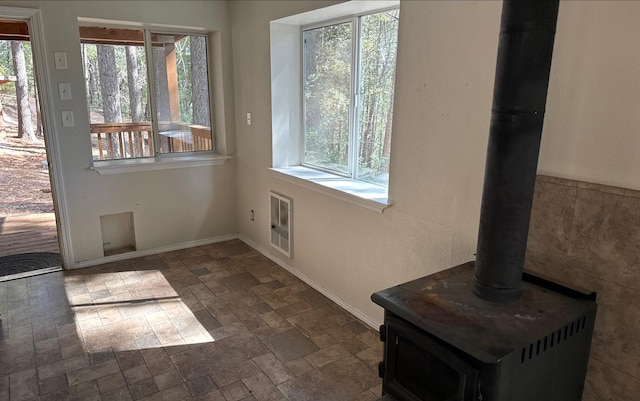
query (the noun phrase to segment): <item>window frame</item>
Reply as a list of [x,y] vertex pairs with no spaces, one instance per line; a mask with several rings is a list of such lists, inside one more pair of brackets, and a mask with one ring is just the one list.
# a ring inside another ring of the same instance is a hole
[[[392,10],[399,10],[399,5],[370,10],[307,24],[300,26],[300,103],[301,107],[300,134],[300,165],[307,168],[358,181],[385,188],[389,185],[363,180],[358,177],[358,151],[360,143],[360,112],[362,104],[359,94],[362,87],[361,79],[361,64],[362,58],[361,43],[362,25],[361,18],[370,15],[381,13]],[[340,24],[351,22],[351,62],[350,85],[349,126],[347,164],[347,172],[345,173],[306,162],[306,102],[304,98],[304,80],[305,68],[304,33],[311,30]]]
[[[394,204],[390,196],[392,185],[380,186],[367,181],[353,179],[311,168],[302,165],[303,116],[302,109],[302,69],[301,28],[317,23],[341,20],[357,15],[362,15],[398,9],[401,17],[403,11],[399,0],[361,0],[348,1],[274,19],[269,22],[269,41],[271,92],[271,165],[269,169],[274,179],[303,189],[376,213],[382,213]],[[398,52],[401,46],[398,41]]]
[[[356,16],[346,16],[339,18],[333,19],[326,21],[322,21],[300,27],[300,63],[301,67],[300,84],[300,103],[302,108],[300,149],[301,153],[301,165],[316,170],[322,171],[342,177],[356,179],[352,172],[352,164],[353,122],[355,113],[353,108],[354,102],[353,88],[354,86],[354,67],[355,69],[354,41],[355,29],[353,29],[354,23]],[[306,68],[304,35],[306,31],[337,25],[345,23],[351,23],[351,57],[349,95],[349,111],[348,119],[349,123],[348,142],[347,165],[346,173],[310,163],[305,162],[306,155],[307,151],[306,140],[307,129],[306,124],[306,102],[304,98],[305,86],[305,82],[304,77]]]
[[[148,100],[151,126],[154,145],[154,152],[153,156],[99,160],[93,159],[89,166],[90,169],[102,175],[192,167],[211,166],[222,165],[232,157],[218,152],[219,148],[217,136],[220,134],[216,128],[215,110],[217,106],[216,102],[214,76],[217,68],[212,57],[218,53],[214,47],[216,42],[214,36],[217,32],[201,28],[164,25],[158,24],[137,23],[78,17],[78,30],[82,27],[100,27],[118,29],[130,29],[141,30],[143,34],[146,63],[145,73],[148,81]],[[174,35],[204,36],[206,40],[207,58],[207,82],[209,102],[209,122],[211,134],[211,150],[161,153],[159,148],[160,138],[157,114],[155,79],[151,41],[151,33]],[[90,117],[90,110],[87,106],[87,116]],[[80,46],[84,44],[80,38]],[[84,87],[85,94],[88,88]]]
[[[155,157],[176,157],[180,155],[196,155],[202,153],[215,153],[216,149],[214,137],[214,118],[211,92],[212,88],[211,82],[210,63],[210,35],[206,32],[201,32],[197,33],[187,30],[173,30],[162,27],[143,27],[145,52],[147,60],[146,66],[149,83],[148,91],[151,120],[152,132],[154,140],[154,147]],[[209,127],[211,134],[211,149],[202,151],[172,152],[163,153],[160,150],[161,137],[159,125],[157,100],[155,82],[156,78],[153,66],[153,54],[151,42],[152,41],[151,34],[166,35],[172,35],[183,34],[189,36],[203,36],[206,40],[206,46],[207,52],[206,56],[207,72],[207,82],[209,101]]]

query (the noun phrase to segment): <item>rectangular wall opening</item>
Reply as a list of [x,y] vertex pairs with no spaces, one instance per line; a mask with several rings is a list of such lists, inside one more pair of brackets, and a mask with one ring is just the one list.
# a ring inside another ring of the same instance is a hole
[[100,216],[100,220],[102,236],[104,256],[109,256],[123,253],[136,251],[134,221],[133,212],[124,212],[122,213]]

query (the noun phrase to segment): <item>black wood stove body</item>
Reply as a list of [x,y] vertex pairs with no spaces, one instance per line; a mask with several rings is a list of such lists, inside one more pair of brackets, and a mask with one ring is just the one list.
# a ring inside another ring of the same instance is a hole
[[373,294],[372,300],[386,310],[380,337],[385,341],[384,359],[380,366],[384,399],[399,401],[581,401],[596,311],[595,294],[576,290],[523,272],[525,253],[545,108],[559,0],[504,0],[503,5],[490,129],[481,208],[476,261],[468,263]]
[[500,304],[480,299],[473,294],[474,274],[474,262],[465,264],[376,293],[371,298],[385,309],[385,322],[380,331],[384,344],[384,360],[379,367],[387,400],[412,401],[581,401],[596,311],[595,295],[568,288],[525,273],[520,300],[506,304]]

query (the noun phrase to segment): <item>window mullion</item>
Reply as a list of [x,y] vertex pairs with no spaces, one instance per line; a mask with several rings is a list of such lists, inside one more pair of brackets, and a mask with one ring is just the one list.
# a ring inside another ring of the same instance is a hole
[[351,80],[351,86],[350,90],[351,94],[350,121],[349,140],[349,174],[351,178],[357,178],[358,152],[359,144],[358,142],[359,112],[361,100],[359,94],[360,87],[359,83],[360,67],[359,65],[360,61],[359,47],[360,30],[359,17],[352,18],[352,57]]
[[299,91],[300,95],[301,108],[300,129],[300,138],[299,149],[301,153],[299,156],[300,164],[304,165],[306,162],[306,150],[307,146],[306,141],[307,124],[306,123],[306,110],[307,108],[304,89],[305,85],[304,77],[306,68],[306,62],[305,58],[306,50],[306,42],[304,36],[304,29],[300,29],[300,46],[301,44],[300,53],[300,77],[299,75],[300,89]]
[[154,62],[151,40],[151,34],[149,30],[145,29],[144,32],[144,39],[146,58],[147,58],[146,69],[148,83],[147,87],[148,89],[150,117],[151,123],[155,157],[160,156],[160,139],[157,119],[156,93],[156,83],[155,79]]

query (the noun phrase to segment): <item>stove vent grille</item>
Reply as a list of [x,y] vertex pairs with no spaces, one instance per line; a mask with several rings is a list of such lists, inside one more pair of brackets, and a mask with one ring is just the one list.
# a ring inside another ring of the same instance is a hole
[[582,331],[584,331],[586,327],[586,316],[582,316],[581,318],[569,323],[557,330],[522,349],[521,356],[521,365],[541,355],[551,349],[560,345],[561,343],[570,339]]

